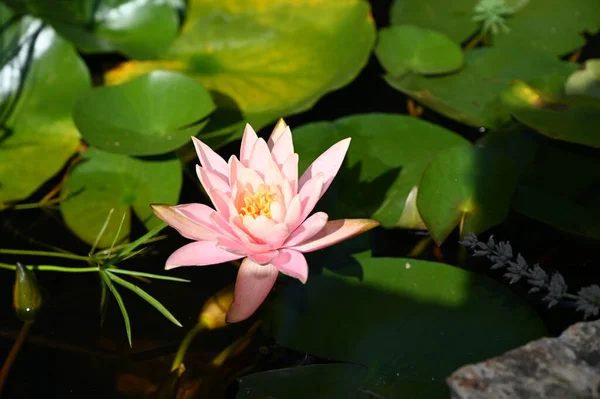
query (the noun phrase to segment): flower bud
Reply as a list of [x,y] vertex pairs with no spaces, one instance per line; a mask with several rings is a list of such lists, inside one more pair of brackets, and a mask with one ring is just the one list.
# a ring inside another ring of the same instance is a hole
[[233,301],[234,286],[228,286],[209,298],[205,303],[200,313],[199,322],[205,326],[210,330],[220,328],[227,325],[226,318],[227,313]]
[[16,279],[13,292],[13,305],[17,315],[23,322],[33,322],[35,319],[41,307],[42,301],[41,290],[37,279],[33,271],[29,270],[26,266],[17,261],[16,266]]

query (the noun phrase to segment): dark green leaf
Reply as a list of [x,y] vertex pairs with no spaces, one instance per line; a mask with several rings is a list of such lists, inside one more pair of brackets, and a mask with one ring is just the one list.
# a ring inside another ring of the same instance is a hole
[[405,212],[414,213],[414,207],[410,208],[409,194],[417,186],[423,170],[429,161],[440,151],[451,147],[469,145],[469,142],[460,136],[440,127],[418,119],[406,116],[374,113],[343,118],[333,122],[322,122],[305,125],[293,130],[295,148],[300,157],[299,171],[303,172],[315,158],[336,142],[348,137],[352,138],[346,161],[346,167],[342,168],[319,206],[330,214],[330,218],[372,217],[378,220],[386,227],[406,227],[411,228],[422,227],[419,216],[413,214],[412,218]]
[[130,347],[132,346],[131,327],[129,317],[124,303],[118,291],[105,271],[100,270],[99,273],[103,282],[106,284],[116,300],[124,319],[127,336]]
[[512,161],[500,152],[472,146],[465,146],[447,150],[440,153],[425,167],[419,186],[417,201],[418,210],[433,238],[440,245],[455,228],[459,227],[461,236],[469,232],[479,233],[502,222],[508,214],[512,198],[518,182],[518,170]]
[[345,268],[361,267],[362,279],[347,277],[325,270],[322,275],[311,276],[306,285],[290,284],[276,300],[274,320],[275,336],[279,343],[296,350],[327,358],[366,365],[370,368],[368,380],[362,384],[363,388],[386,398],[419,399],[435,399],[449,396],[444,380],[458,367],[495,356],[545,334],[542,322],[528,306],[503,286],[484,276],[443,264],[412,259],[390,258],[371,258],[369,252],[354,256],[353,264],[347,264]]
[[[62,194],[69,193],[69,197],[59,205],[66,223],[80,238],[89,243],[93,243],[110,209],[115,208],[115,215],[98,245],[101,249],[110,246],[117,232],[122,213],[129,215],[132,209],[149,230],[163,223],[153,215],[150,203],[177,203],[182,182],[181,164],[177,159],[169,160],[145,160],[109,153],[90,147],[84,154],[84,160],[74,168],[62,189]],[[130,216],[125,219],[118,242],[130,234]]]
[[267,371],[249,375],[238,379],[239,387],[236,399],[255,399],[267,397],[291,399],[369,399],[368,395],[360,389],[362,382],[366,376],[366,369],[362,366],[351,364],[339,363],[337,364],[325,364],[313,365]]

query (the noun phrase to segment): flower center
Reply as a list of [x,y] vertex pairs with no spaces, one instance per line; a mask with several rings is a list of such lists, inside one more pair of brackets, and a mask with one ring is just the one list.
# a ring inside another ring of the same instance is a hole
[[271,218],[270,206],[275,201],[275,195],[269,191],[262,191],[251,194],[248,192],[244,193],[243,200],[243,204],[240,204],[239,209],[239,215],[242,217],[248,215],[256,218],[261,215]]

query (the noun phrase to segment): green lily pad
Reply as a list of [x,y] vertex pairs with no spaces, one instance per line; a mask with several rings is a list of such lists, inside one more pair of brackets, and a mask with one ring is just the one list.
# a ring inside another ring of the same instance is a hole
[[397,77],[387,74],[384,79],[394,88],[414,98],[434,110],[450,118],[469,125],[497,129],[510,122],[511,118],[510,112],[501,102],[500,95],[503,89],[516,79],[527,81],[537,79],[545,75],[560,76],[564,79],[576,69],[576,65],[561,61],[549,54],[525,47],[515,46],[510,47],[478,48],[466,52],[465,67],[457,73],[439,77],[428,77],[412,73]]
[[545,51],[557,55],[564,55],[584,45],[585,41],[584,32],[595,33],[600,29],[600,7],[596,0],[574,0],[567,3],[562,0],[546,0],[542,1],[530,0],[513,15],[509,17],[506,24],[510,29],[509,33],[497,35],[494,39],[494,44],[510,46],[517,44],[526,44],[537,50]]
[[158,0],[137,1],[133,0],[105,0],[101,1],[91,0],[54,0],[50,2],[46,0],[27,0],[27,5],[31,13],[48,22],[63,36],[75,44],[83,52],[108,52],[117,51],[136,59],[146,59],[159,56],[167,50],[177,35],[179,26],[179,21],[176,8],[170,5],[168,1]]
[[426,29],[436,30],[448,36],[457,43],[461,43],[476,32],[479,28],[479,24],[472,20],[473,10],[478,1],[476,0],[455,0],[451,1],[443,0],[429,0],[425,1],[411,0],[395,0],[392,5],[390,11],[390,19],[392,25],[414,25]]
[[505,153],[521,166],[521,176],[518,188],[512,202],[513,209],[527,216],[572,234],[599,239],[600,235],[600,198],[595,188],[600,186],[600,158],[582,151],[579,147],[565,146],[561,143],[538,135],[533,136],[525,132],[499,133],[493,132],[483,137],[480,143]]
[[163,71],[154,71],[121,85],[94,89],[76,103],[73,112],[73,118],[82,135],[91,144],[108,152],[136,155],[155,155],[172,151],[189,142],[190,136],[194,135],[207,124],[206,118],[214,109],[214,104],[208,92],[196,81],[182,74]]
[[471,146],[454,148],[441,152],[426,167],[421,178],[417,200],[417,207],[432,237],[440,245],[455,228],[459,227],[461,236],[469,232],[479,233],[503,221],[508,214],[512,198],[518,182],[518,169],[512,161],[501,153],[488,149]]
[[278,343],[296,350],[335,360],[363,364],[369,367],[368,379],[363,383],[364,389],[386,398],[427,399],[449,397],[444,380],[458,367],[498,355],[545,334],[542,322],[529,307],[506,288],[487,277],[444,264],[412,259],[392,258],[372,258],[368,252],[353,256],[353,262],[362,268],[363,279],[344,276],[325,270],[322,275],[311,276],[306,285],[288,284],[276,298],[273,324],[275,337]]
[[388,73],[393,76],[400,76],[410,71],[418,74],[433,75],[454,72],[461,68],[464,62],[464,56],[461,48],[448,37],[435,31],[408,25],[400,25],[380,30],[375,52],[379,60]]
[[323,95],[347,84],[356,77],[368,60],[376,35],[368,4],[365,0],[319,0],[307,2],[284,0],[275,2],[224,0],[192,0],[188,7],[188,16],[181,33],[165,56],[158,60],[145,62],[127,62],[105,74],[107,84],[118,84],[150,71],[160,69],[181,72],[198,80],[209,90],[218,92],[231,101],[215,100],[219,108],[242,110],[246,119],[256,130],[281,117],[309,109]]
[[422,120],[402,115],[372,113],[341,118],[333,122],[321,122],[304,125],[293,130],[295,150],[300,156],[299,170],[304,171],[314,159],[336,142],[348,137],[352,139],[346,159],[346,166],[341,169],[319,206],[330,214],[330,218],[367,217],[375,218],[386,227],[422,228],[422,224],[418,215],[402,216],[405,209],[405,204],[410,204],[409,195],[418,184],[425,166],[440,151],[451,147],[471,145],[467,140],[452,132]]
[[[600,9],[596,0],[574,0],[567,4],[562,0],[548,0],[544,1],[530,0],[510,0],[505,3],[510,8],[516,9],[514,13],[504,17],[508,32],[501,32],[495,36],[492,43],[509,47],[515,45],[527,45],[537,50],[544,51],[557,55],[563,55],[583,45],[585,40],[582,34],[586,31],[593,33],[600,29]],[[396,25],[408,24],[436,30],[450,37],[457,43],[462,43],[471,37],[480,29],[481,24],[473,21],[475,6],[480,2],[476,0],[428,0],[424,1],[410,0],[395,0],[390,10],[391,24]]]
[[68,160],[76,151],[80,143],[80,137],[71,117],[71,110],[76,98],[91,87],[91,80],[86,67],[72,46],[55,33],[50,27],[44,27],[41,21],[30,17],[24,17],[8,24],[11,13],[0,3],[0,24],[6,24],[0,33],[0,116],[0,203],[25,199],[47,180],[59,172]]
[[600,124],[600,100],[589,97],[563,97],[539,90],[521,81],[515,81],[505,89],[502,95],[503,102],[519,121],[535,129],[539,132],[551,138],[585,145],[600,148],[600,132],[598,128]]
[[368,394],[360,390],[361,384],[366,376],[366,370],[363,366],[345,363],[321,364],[274,370],[249,375],[238,379],[239,387],[236,399],[256,399],[269,397],[291,399],[365,399],[369,398]]
[[600,59],[590,59],[585,62],[582,67],[571,75],[565,83],[565,94],[571,96],[586,96],[593,97],[600,100]]
[[149,230],[159,224],[160,220],[155,217],[150,207],[150,203],[177,203],[182,183],[182,174],[181,165],[178,159],[166,160],[145,160],[106,152],[90,147],[84,154],[84,160],[74,167],[62,190],[62,195],[68,195],[67,199],[60,204],[60,209],[66,223],[72,231],[84,241],[90,244],[94,243],[111,209],[115,209],[102,238],[99,242],[98,247],[110,246],[118,231],[123,216],[124,222],[119,234],[118,240],[128,236],[130,230],[131,208]]

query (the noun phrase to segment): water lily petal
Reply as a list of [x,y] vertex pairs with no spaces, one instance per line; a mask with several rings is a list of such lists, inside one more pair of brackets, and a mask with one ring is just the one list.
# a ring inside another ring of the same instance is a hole
[[226,220],[230,219],[232,215],[237,215],[237,211],[229,194],[227,194],[217,189],[212,189],[208,194],[216,209]]
[[182,266],[200,266],[218,264],[242,258],[243,255],[236,254],[217,247],[217,241],[196,241],[183,246],[170,255],[166,262],[165,270],[167,270]]
[[264,241],[273,249],[280,248],[289,236],[291,231],[288,225],[284,223],[279,223],[274,225],[264,237]]
[[298,166],[299,158],[298,154],[294,153],[288,157],[284,163],[281,168],[281,172],[283,176],[287,181],[291,183],[291,187],[292,189],[293,195],[297,194],[298,190]]
[[310,252],[325,248],[352,237],[367,231],[375,227],[379,226],[380,223],[374,220],[368,219],[342,219],[340,220],[329,221],[322,230],[310,239],[291,248],[304,253]]
[[191,136],[198,156],[202,166],[212,172],[217,174],[226,181],[228,181],[228,166],[226,161],[219,155],[211,149],[211,148],[195,137]]
[[275,143],[279,138],[283,132],[288,126],[282,118],[280,118],[276,124],[269,138],[267,143],[270,150],[272,150]]
[[[306,182],[302,187],[299,193],[299,198],[300,196],[302,210],[301,214],[298,225],[305,220],[312,211],[320,198],[324,182],[322,173],[319,173],[312,179]],[[289,226],[294,230],[297,226]]]
[[273,259],[279,255],[279,251],[275,250],[272,250],[267,252],[254,254],[255,255],[249,255],[249,258],[256,263],[263,265],[270,263]]
[[[216,212],[208,206],[201,204],[190,204],[180,205],[176,207],[164,204],[151,204],[151,207],[156,216],[178,231],[183,237],[194,240],[214,240],[218,235],[214,228],[210,228],[210,224],[206,225],[204,221],[209,221],[210,214]],[[179,211],[177,208],[181,209],[192,205],[195,209],[189,213],[195,216]]]
[[227,322],[232,323],[242,321],[253,315],[260,305],[262,304],[275,283],[278,273],[277,269],[272,264],[262,265],[258,264],[247,258],[243,260],[238,272],[234,294],[234,300],[227,314]]
[[241,144],[240,155],[240,160],[246,167],[248,164],[252,150],[258,138],[257,134],[255,132],[252,127],[248,124],[246,124],[243,135]]
[[242,218],[243,225],[250,236],[260,243],[265,243],[266,241],[265,237],[270,234],[270,230],[274,227],[276,223],[274,220],[263,215],[259,215],[259,216],[255,218],[249,215],[247,215]]
[[220,175],[200,166],[201,165],[196,165],[196,169],[197,175],[202,185],[207,193],[214,189],[217,189],[226,193],[230,192],[229,182],[222,179]]
[[274,201],[270,206],[270,210],[272,219],[279,223],[283,222],[285,220],[286,210],[284,203],[281,201]]
[[289,249],[281,249],[278,256],[272,260],[272,264],[281,272],[291,277],[296,278],[305,284],[307,280],[309,271],[307,262],[303,254],[295,250]]
[[311,164],[300,178],[299,183],[300,189],[309,181],[315,177],[319,173],[323,173],[323,187],[319,198],[324,194],[332,182],[339,170],[342,164],[350,143],[351,139],[347,138],[335,144],[322,154]]
[[248,168],[255,170],[263,179],[265,175],[268,168],[274,163],[271,154],[267,145],[265,141],[260,137],[256,142],[252,150],[248,164]]
[[297,226],[301,223],[300,217],[302,213],[302,207],[300,199],[300,195],[295,195],[287,208],[284,222],[290,227],[290,231],[294,231]]
[[284,247],[292,247],[301,243],[311,238],[324,228],[328,220],[328,215],[324,212],[317,212],[305,220],[289,237],[285,243]]
[[275,162],[279,165],[283,165],[286,160],[294,153],[294,149],[291,131],[289,127],[286,127],[283,131],[280,136],[275,142],[271,150],[271,154]]

